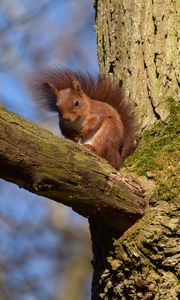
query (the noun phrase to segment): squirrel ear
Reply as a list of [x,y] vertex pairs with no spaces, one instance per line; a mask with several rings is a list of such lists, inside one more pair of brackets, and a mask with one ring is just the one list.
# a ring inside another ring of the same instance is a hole
[[74,91],[80,95],[82,95],[82,90],[80,82],[77,80],[73,80],[73,83],[72,81]]
[[51,91],[54,95],[55,97],[56,95],[56,99],[57,98],[59,94],[59,90],[52,84],[48,82],[47,83],[47,84]]

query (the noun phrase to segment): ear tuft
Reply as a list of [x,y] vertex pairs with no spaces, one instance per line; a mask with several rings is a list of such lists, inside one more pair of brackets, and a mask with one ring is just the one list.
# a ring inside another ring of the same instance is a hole
[[77,80],[73,80],[72,84],[73,82],[73,85],[74,91],[80,95],[82,94],[82,90],[80,82]]

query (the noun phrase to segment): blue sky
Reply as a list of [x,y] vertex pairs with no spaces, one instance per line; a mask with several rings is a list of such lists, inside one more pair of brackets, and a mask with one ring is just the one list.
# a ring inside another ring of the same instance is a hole
[[[64,1],[54,0],[50,1],[46,0],[37,1],[19,0],[2,0],[0,10],[0,33],[1,37],[0,54],[0,104],[4,106],[8,109],[20,115],[37,123],[43,123],[46,128],[53,129],[50,124],[54,116],[44,115],[33,102],[27,87],[27,82],[32,77],[33,72],[37,72],[40,67],[51,65],[60,65],[74,69],[84,69],[95,74],[98,70],[96,50],[96,40],[93,28],[94,22],[94,12],[91,0]],[[55,247],[59,240],[51,228],[42,230],[40,235],[29,236],[24,228],[34,220],[33,225],[35,228],[40,223],[46,222],[48,215],[49,200],[34,195],[14,185],[1,180],[0,183],[0,263],[2,258],[12,260],[12,267],[9,268],[5,278],[10,286],[12,287],[14,283],[21,282],[24,276],[30,278],[34,276],[41,277],[39,274],[53,271],[54,263],[54,258],[50,259],[37,255],[34,259],[29,259],[26,264],[17,269],[13,269],[13,263],[19,257],[23,256],[30,249],[46,247],[49,244]],[[70,210],[72,209],[67,209],[67,218],[66,223],[75,227],[86,223],[86,221]],[[15,295],[13,300],[28,300],[38,299],[28,288],[26,293],[18,294],[17,299]],[[50,295],[54,289],[55,279],[49,280],[47,285]],[[37,16],[36,11],[43,5],[43,11]],[[63,208],[59,205],[57,209],[61,210]],[[30,22],[28,22],[29,15],[31,15]],[[45,294],[42,299],[45,300]]]

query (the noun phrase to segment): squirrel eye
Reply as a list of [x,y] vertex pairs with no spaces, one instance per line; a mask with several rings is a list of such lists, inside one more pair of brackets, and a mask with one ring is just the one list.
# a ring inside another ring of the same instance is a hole
[[77,106],[75,107],[79,106],[80,103],[79,100],[74,100],[74,106]]

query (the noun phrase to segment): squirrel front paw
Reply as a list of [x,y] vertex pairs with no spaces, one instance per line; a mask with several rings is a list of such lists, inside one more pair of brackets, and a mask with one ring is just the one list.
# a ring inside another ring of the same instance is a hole
[[81,130],[79,135],[81,139],[83,139],[87,137],[89,133],[89,128],[85,128],[81,129]]

